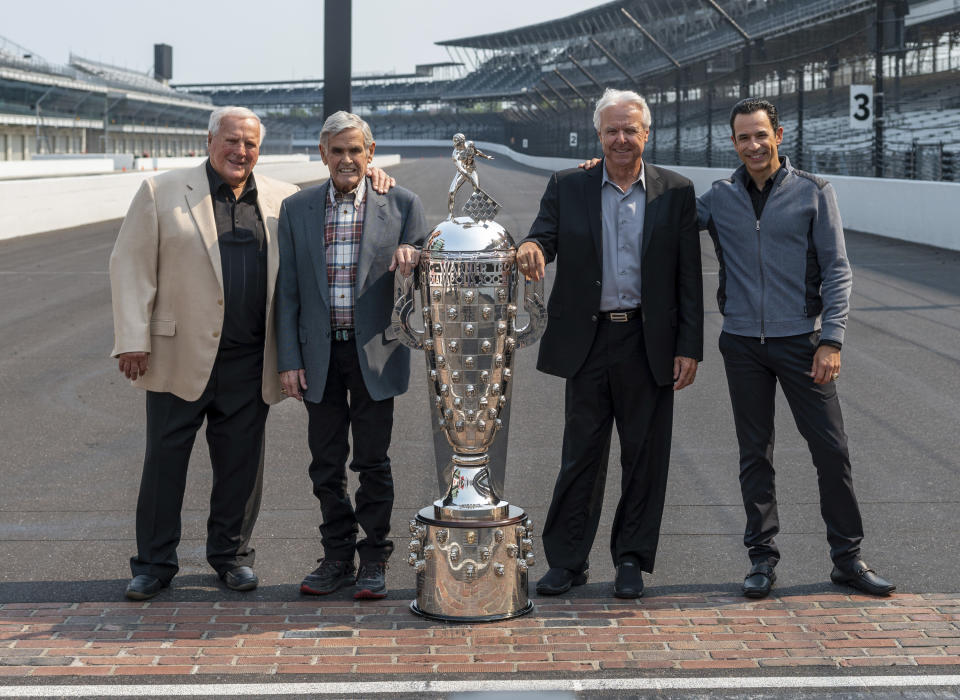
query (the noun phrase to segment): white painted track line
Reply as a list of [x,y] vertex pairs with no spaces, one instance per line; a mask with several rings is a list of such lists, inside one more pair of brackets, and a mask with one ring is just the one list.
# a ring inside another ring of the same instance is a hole
[[639,690],[796,689],[820,689],[937,688],[960,687],[960,675],[919,675],[827,676],[771,676],[687,678],[620,678],[614,679],[417,681],[328,683],[265,683],[259,682],[224,684],[161,684],[67,685],[28,685],[0,687],[0,697],[36,697],[53,696],[71,698],[130,696],[151,697],[206,697],[265,695],[289,696],[342,695],[370,696],[376,694],[449,693],[464,692],[623,691]]

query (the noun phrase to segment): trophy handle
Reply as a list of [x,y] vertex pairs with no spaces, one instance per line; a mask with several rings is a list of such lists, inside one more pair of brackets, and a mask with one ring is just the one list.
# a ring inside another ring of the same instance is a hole
[[523,307],[529,316],[527,324],[521,328],[515,328],[517,344],[518,349],[531,345],[539,340],[545,330],[547,321],[547,313],[544,301],[543,286],[543,279],[535,281],[526,280],[522,275],[517,275],[517,285],[523,284]]
[[425,333],[414,328],[409,325],[409,316],[414,310],[416,303],[414,296],[415,276],[420,271],[416,268],[409,276],[402,275],[398,269],[395,275],[395,286],[397,292],[392,314],[392,328],[398,339],[405,345],[414,350],[422,350],[424,346],[423,341]]

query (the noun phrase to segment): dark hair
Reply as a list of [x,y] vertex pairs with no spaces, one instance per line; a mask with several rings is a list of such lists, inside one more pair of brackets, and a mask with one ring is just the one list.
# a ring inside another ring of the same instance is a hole
[[773,131],[776,132],[780,126],[777,109],[772,103],[767,100],[762,98],[751,97],[742,100],[735,104],[730,115],[730,123],[731,131],[734,132],[734,121],[736,116],[742,114],[751,114],[758,111],[765,111],[769,118]]

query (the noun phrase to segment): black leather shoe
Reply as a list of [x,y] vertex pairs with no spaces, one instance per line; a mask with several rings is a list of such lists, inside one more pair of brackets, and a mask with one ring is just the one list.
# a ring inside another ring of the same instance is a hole
[[321,558],[319,567],[306,577],[301,584],[300,593],[312,595],[324,595],[332,593],[344,586],[353,584],[355,580],[355,567],[352,561],[340,561]]
[[589,570],[585,569],[580,572],[558,567],[552,567],[548,571],[538,582],[536,586],[537,593],[541,595],[558,595],[567,591],[573,586],[583,585],[587,582],[589,575]]
[[385,576],[386,563],[378,561],[361,561],[357,572],[354,599],[381,599],[387,597],[387,590]]
[[257,576],[250,566],[239,566],[223,573],[221,577],[227,587],[235,591],[247,591],[255,589],[258,585],[259,581]]
[[644,587],[641,569],[639,565],[633,562],[623,562],[618,565],[615,579],[614,592],[615,597],[619,598],[630,599],[638,598],[642,596]]
[[752,566],[745,579],[742,586],[743,596],[751,598],[764,598],[768,596],[771,590],[773,584],[776,580],[776,574],[773,567],[768,564],[760,563]]
[[878,596],[886,596],[896,590],[896,586],[878,575],[862,560],[857,559],[842,566],[835,565],[831,573],[831,580],[837,584],[845,584],[868,594]]
[[125,594],[128,599],[138,601],[150,599],[158,594],[163,589],[169,585],[154,576],[142,574],[136,576],[131,580],[126,589]]

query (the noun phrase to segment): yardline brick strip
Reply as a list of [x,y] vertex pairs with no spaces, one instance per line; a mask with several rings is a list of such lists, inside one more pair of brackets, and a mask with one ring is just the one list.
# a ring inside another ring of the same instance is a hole
[[412,616],[405,600],[362,601],[329,600],[196,602],[157,600],[149,602],[0,604],[0,677],[249,674],[417,674],[597,672],[632,669],[709,670],[812,666],[826,667],[929,666],[960,665],[960,595],[901,594],[882,599],[856,595],[833,594],[773,597],[758,602],[724,595],[650,597],[628,602],[609,599],[537,599],[533,614],[497,623],[470,625],[434,623]]

